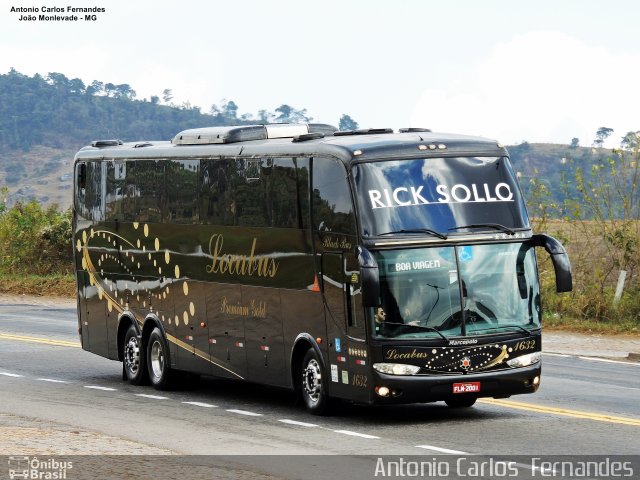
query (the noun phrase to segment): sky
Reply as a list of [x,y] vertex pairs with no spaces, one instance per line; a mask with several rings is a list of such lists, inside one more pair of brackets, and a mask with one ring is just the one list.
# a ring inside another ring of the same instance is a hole
[[[161,97],[163,89],[172,89],[176,105],[188,101],[206,113],[225,99],[235,101],[241,113],[255,114],[261,109],[272,110],[285,103],[297,109],[305,108],[314,121],[337,125],[341,114],[348,114],[363,128],[425,127],[436,131],[485,136],[506,144],[547,142],[568,143],[576,136],[584,146],[591,145],[599,126],[615,129],[606,145],[615,147],[626,132],[640,130],[640,2],[634,0],[593,1],[589,0],[320,0],[0,0],[0,74],[14,68],[24,74],[59,72],[68,77],[130,85],[140,98]],[[104,7],[96,21],[58,22],[22,21],[11,7]]]

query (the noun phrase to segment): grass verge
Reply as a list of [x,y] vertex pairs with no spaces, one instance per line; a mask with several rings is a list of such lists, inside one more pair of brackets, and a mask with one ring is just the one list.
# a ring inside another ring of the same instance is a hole
[[0,274],[0,293],[20,295],[32,295],[58,297],[75,298],[76,292],[75,278],[71,275],[47,275],[43,276],[37,275],[28,275]]
[[639,322],[629,321],[609,322],[562,317],[558,317],[551,315],[545,315],[543,319],[543,329],[548,331],[552,330],[582,333],[587,334],[626,335],[633,337],[640,337],[640,326]]

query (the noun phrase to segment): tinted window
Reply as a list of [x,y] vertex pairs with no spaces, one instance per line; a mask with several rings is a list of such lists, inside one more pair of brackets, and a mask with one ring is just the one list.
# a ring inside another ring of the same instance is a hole
[[83,206],[81,204],[81,211],[83,216],[94,221],[103,221],[104,217],[105,209],[103,193],[103,169],[106,176],[106,164],[99,162],[87,162],[86,167],[85,197]]
[[231,185],[231,177],[235,163],[233,159],[217,159],[215,160],[205,160],[201,161],[200,190],[200,215],[201,219],[204,223],[208,223],[222,225],[234,225],[234,218],[232,210],[233,197]]
[[496,223],[512,228],[529,227],[523,200],[513,172],[507,158],[487,157],[460,157],[456,158],[432,158],[364,163],[354,166],[353,172],[362,227],[364,235],[375,235],[407,229],[427,228],[446,234],[466,231],[453,229],[457,227],[476,224]]
[[300,228],[304,223],[303,213],[299,207],[301,199],[306,196],[308,173],[300,180],[295,160],[290,158],[226,158],[213,160],[203,160],[201,164],[200,185],[200,214],[203,222],[215,224],[259,227]]
[[167,206],[165,216],[166,221],[174,223],[195,223],[198,219],[197,211],[198,199],[198,191],[197,187],[199,174],[199,160],[168,160],[166,164],[167,173],[166,178]]
[[134,176],[135,178],[135,190],[134,194],[135,198],[135,203],[133,219],[137,221],[150,222],[158,222],[162,221],[163,206],[166,202],[165,178],[165,162],[157,160],[145,160],[135,162]]
[[127,166],[125,162],[121,161],[106,161],[106,185],[105,208],[105,216],[107,220],[123,220],[124,208],[124,195],[126,187],[126,182]]
[[348,180],[344,166],[336,160],[324,158],[314,158],[313,163],[313,207],[314,229],[324,231],[329,231],[350,234],[355,234],[355,225],[352,202]]

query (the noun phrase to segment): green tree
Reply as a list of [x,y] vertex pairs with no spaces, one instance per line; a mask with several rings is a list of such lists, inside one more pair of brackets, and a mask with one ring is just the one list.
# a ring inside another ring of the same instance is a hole
[[570,144],[570,148],[575,149],[579,146],[579,138],[575,137],[573,137]]
[[307,115],[307,109],[297,110],[291,106],[286,104],[283,104],[275,109],[276,114],[275,117],[275,121],[278,123],[307,123],[313,119]]
[[640,145],[640,132],[629,131],[622,139],[621,143],[621,147],[626,150],[633,150],[637,149]]
[[357,122],[352,119],[349,115],[345,114],[344,114],[340,117],[339,122],[339,130],[345,131],[352,130],[357,130],[359,126]]
[[613,133],[613,129],[606,127],[601,127],[597,130],[596,135],[596,137],[593,142],[593,146],[598,147],[602,147],[604,143],[605,140]]

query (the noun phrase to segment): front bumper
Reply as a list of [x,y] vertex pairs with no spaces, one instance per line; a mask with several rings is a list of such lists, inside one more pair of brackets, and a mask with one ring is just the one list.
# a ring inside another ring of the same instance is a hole
[[[469,396],[477,398],[486,397],[504,398],[512,395],[534,393],[539,388],[539,381],[536,385],[532,379],[541,375],[541,363],[531,366],[491,372],[462,375],[414,375],[400,376],[383,374],[373,371],[373,387],[387,387],[391,393],[388,397],[382,397],[372,391],[372,403],[381,404],[425,403]],[[480,382],[480,392],[453,394],[453,383],[468,383],[471,382]]]

